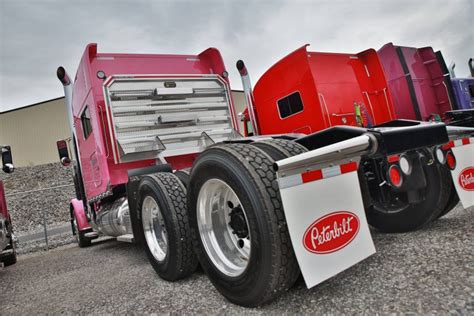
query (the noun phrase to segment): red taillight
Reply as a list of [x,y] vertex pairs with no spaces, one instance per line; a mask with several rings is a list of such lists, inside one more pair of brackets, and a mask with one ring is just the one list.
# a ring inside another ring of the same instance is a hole
[[456,159],[452,151],[449,151],[446,155],[446,164],[450,170],[454,170],[456,166]]
[[403,181],[402,174],[400,167],[397,165],[392,165],[389,167],[388,174],[388,178],[390,185],[391,185],[397,188],[401,187]]

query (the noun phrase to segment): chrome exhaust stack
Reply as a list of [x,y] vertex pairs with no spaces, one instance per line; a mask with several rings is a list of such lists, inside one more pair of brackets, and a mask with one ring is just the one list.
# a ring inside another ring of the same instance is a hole
[[474,69],[473,62],[473,58],[470,58],[468,62],[469,69],[470,71],[471,77],[474,77]]
[[65,101],[67,109],[68,116],[71,133],[71,134],[74,138],[75,133],[74,130],[74,124],[72,106],[72,91],[73,93],[72,81],[66,71],[64,67],[60,66],[57,70],[57,76],[59,80],[62,84],[64,89]]
[[240,74],[244,91],[250,120],[252,124],[254,135],[260,135],[259,131],[259,127],[257,123],[253,94],[252,88],[249,75],[246,66],[242,60],[237,60],[236,66]]
[[448,70],[451,77],[451,78],[455,78],[456,77],[455,74],[455,66],[457,65],[453,62],[451,62],[450,66],[449,64],[449,68]]

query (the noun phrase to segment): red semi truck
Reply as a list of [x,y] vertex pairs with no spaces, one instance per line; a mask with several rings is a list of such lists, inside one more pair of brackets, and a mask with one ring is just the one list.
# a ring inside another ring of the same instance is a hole
[[[58,68],[58,77],[64,87],[72,134],[70,143],[58,141],[61,162],[66,165],[73,163],[76,194],[70,205],[72,227],[80,247],[87,246],[100,235],[114,236],[123,241],[134,241],[143,246],[152,266],[163,279],[172,281],[191,275],[199,262],[219,292],[232,302],[246,306],[256,306],[272,300],[292,286],[301,272],[309,288],[317,284],[375,253],[366,216],[376,228],[387,231],[405,231],[417,228],[437,215],[428,206],[419,211],[412,205],[419,203],[438,204],[441,187],[440,167],[433,163],[433,154],[456,159],[458,165],[449,165],[456,170],[466,168],[465,152],[455,156],[453,150],[440,147],[452,139],[469,135],[470,130],[447,128],[443,123],[424,123],[413,121],[394,121],[372,128],[344,125],[345,103],[334,109],[327,103],[316,107],[304,97],[317,96],[313,82],[304,81],[312,76],[311,65],[297,59],[282,68],[278,64],[268,71],[276,75],[271,80],[260,79],[253,96],[245,66],[239,62],[249,108],[247,112],[256,136],[241,137],[226,70],[218,49],[210,48],[197,55],[151,55],[98,53],[96,43],[86,47],[73,83],[63,67]],[[421,191],[425,194],[408,194],[408,200],[386,199],[396,191]],[[377,94],[372,101],[384,104],[387,109],[380,120],[390,118],[387,96]],[[398,219],[393,205],[411,210]],[[381,89],[373,82],[367,82],[369,99],[373,89]],[[413,181],[426,175],[429,181]],[[302,112],[305,119],[294,121]],[[397,163],[387,163],[395,156]],[[364,71],[366,65],[355,65]],[[347,88],[356,89],[349,81]],[[386,188],[388,194],[377,193]],[[306,50],[296,53],[307,56]]]
[[[17,260],[16,255],[16,241],[13,233],[13,229],[11,217],[8,211],[7,206],[3,182],[0,179],[0,264],[6,266],[14,264]],[[10,173],[14,171],[10,146],[2,145],[0,143],[0,150],[2,158],[2,170],[7,173]]]
[[[245,111],[243,117],[247,131],[252,130],[249,125],[259,126],[257,133],[265,134],[298,132],[307,134],[334,126],[383,126],[395,119],[416,119],[408,92],[404,89],[408,79],[398,73],[399,59],[395,62],[383,54],[397,55],[394,46],[388,44],[378,52],[372,49],[357,53],[336,53],[307,51],[308,45],[301,47],[280,60],[261,76],[253,92],[249,86],[247,78],[243,80],[247,94],[255,104]],[[458,194],[453,182],[443,180],[450,178],[450,170],[456,166],[445,164],[455,160],[445,158],[453,154],[447,150],[454,146],[445,146],[431,159],[422,149],[414,153],[420,159],[434,160],[434,164],[424,165],[420,174],[408,176],[399,188],[379,184],[385,181],[388,168],[394,165],[400,165],[400,156],[390,156],[385,162],[381,161],[376,162],[381,168],[363,160],[360,172],[365,172],[371,195],[370,203],[365,206],[371,209],[367,214],[370,223],[379,229],[388,232],[407,231],[421,226],[448,213],[459,201]],[[425,62],[419,60],[417,64],[409,63],[412,68],[425,75],[414,79],[418,98],[423,101],[423,116],[419,118],[427,121],[432,113],[441,113],[451,109],[448,94],[449,89],[444,85],[444,78],[434,52],[430,47],[421,51],[431,59]],[[410,48],[403,48],[416,58],[418,51]],[[426,72],[431,69],[434,74],[430,77]],[[238,67],[243,67],[243,62],[239,62]],[[430,191],[434,198],[427,197]],[[436,106],[446,106],[441,110]],[[253,111],[254,123],[250,115]],[[416,213],[418,221],[413,219]],[[465,202],[466,208],[471,203]],[[381,217],[381,213],[387,214]]]

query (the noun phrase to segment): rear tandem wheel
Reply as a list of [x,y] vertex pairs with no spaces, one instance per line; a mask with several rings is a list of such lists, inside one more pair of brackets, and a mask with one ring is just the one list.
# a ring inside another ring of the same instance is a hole
[[141,242],[152,266],[161,278],[170,281],[181,279],[193,273],[197,266],[197,260],[192,248],[191,238],[186,208],[186,190],[178,177],[171,173],[161,172],[143,177],[140,181],[138,191],[137,217],[139,221],[137,228],[138,240]]
[[299,269],[292,247],[284,215],[275,173],[272,167],[274,160],[262,150],[249,144],[219,144],[208,149],[199,156],[192,169],[188,192],[189,217],[194,235],[200,237],[195,239],[195,249],[202,267],[221,294],[234,303],[245,306],[258,306],[274,299],[293,285],[299,274]]

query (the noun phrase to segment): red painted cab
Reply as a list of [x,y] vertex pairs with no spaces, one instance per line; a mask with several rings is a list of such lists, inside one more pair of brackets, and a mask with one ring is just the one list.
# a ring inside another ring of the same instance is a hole
[[[335,125],[375,125],[390,121],[394,116],[394,110],[381,65],[375,51],[371,49],[355,54],[349,54],[310,52],[305,45],[280,60],[266,72],[257,82],[254,90],[255,110],[261,134],[292,133],[300,133],[309,134]],[[359,111],[362,118],[362,124],[358,123],[358,115]]]

